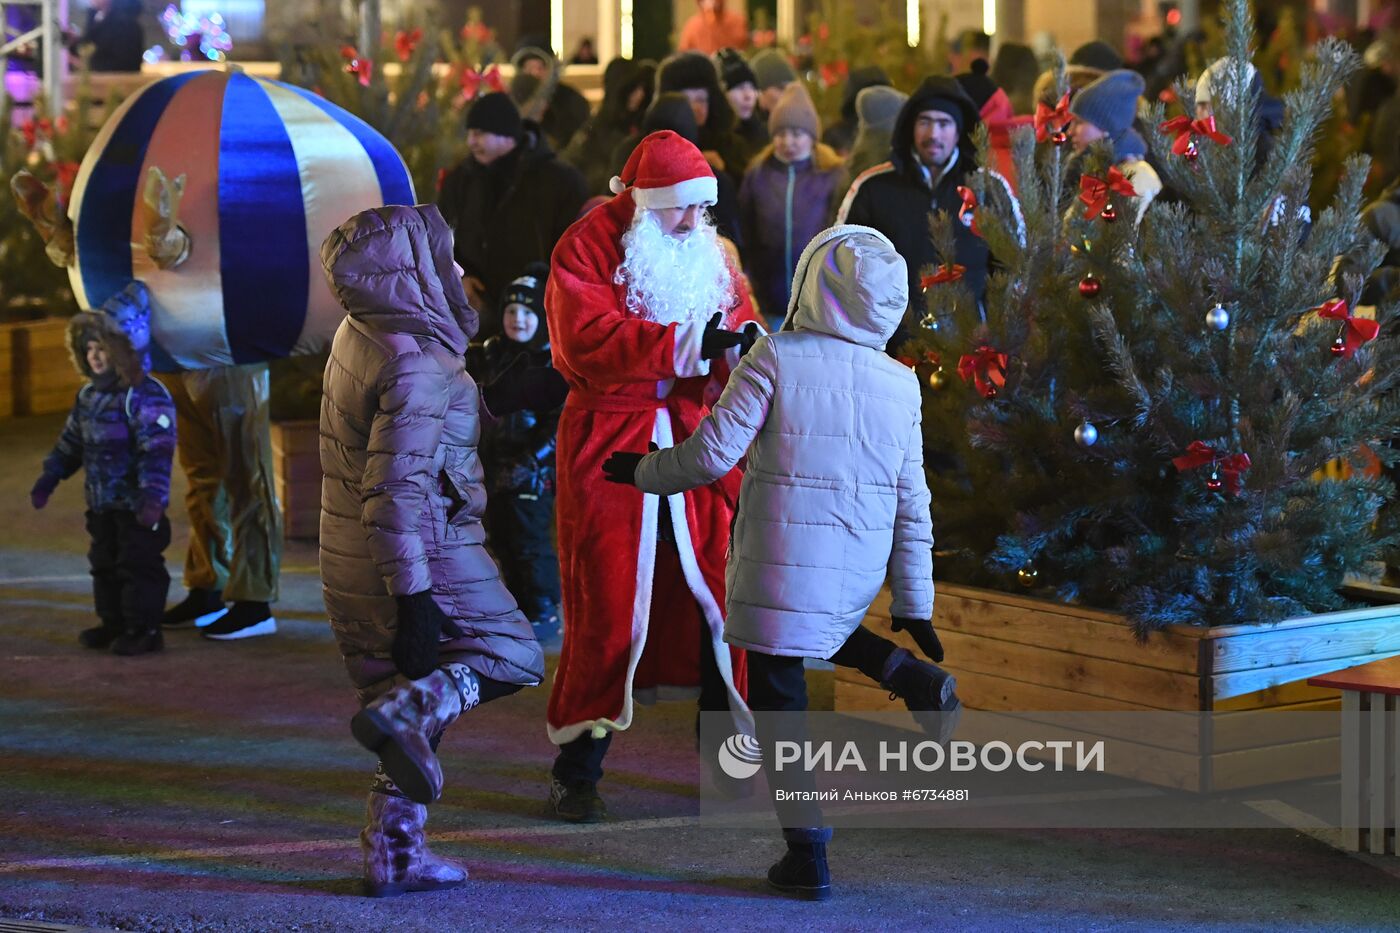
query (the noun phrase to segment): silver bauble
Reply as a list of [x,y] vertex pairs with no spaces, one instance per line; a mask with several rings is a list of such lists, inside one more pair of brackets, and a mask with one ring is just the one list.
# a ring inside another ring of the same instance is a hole
[[1230,322],[1230,317],[1229,313],[1221,304],[1217,303],[1206,315],[1206,323],[1209,328],[1218,331],[1222,331],[1228,327]]
[[1083,447],[1089,447],[1094,445],[1098,439],[1098,431],[1095,425],[1086,420],[1080,423],[1076,428],[1074,432],[1074,436],[1076,443]]

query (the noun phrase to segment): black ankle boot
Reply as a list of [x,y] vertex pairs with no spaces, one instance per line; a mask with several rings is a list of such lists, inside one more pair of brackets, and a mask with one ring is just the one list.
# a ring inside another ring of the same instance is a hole
[[80,643],[83,647],[100,650],[106,650],[124,632],[120,622],[112,623],[104,619],[100,625],[86,629],[80,632],[78,638]]
[[783,834],[787,844],[787,853],[769,869],[768,878],[771,885],[778,890],[806,900],[825,900],[831,896],[831,884],[826,850],[833,831],[828,827],[803,829],[784,829]]
[[111,644],[111,651],[115,654],[123,656],[131,656],[162,651],[164,646],[163,639],[163,633],[158,626],[153,628],[128,631],[117,637]]
[[935,665],[916,658],[906,649],[896,648],[887,660],[882,671],[881,685],[895,697],[902,699],[926,733],[940,742],[946,742],[951,738],[960,717],[962,705],[955,692],[956,680],[953,675]]

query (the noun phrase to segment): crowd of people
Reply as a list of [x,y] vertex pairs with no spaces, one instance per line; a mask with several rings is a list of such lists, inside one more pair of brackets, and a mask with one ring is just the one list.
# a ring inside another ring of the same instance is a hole
[[[604,819],[603,766],[613,736],[632,725],[636,703],[685,693],[766,741],[775,736],[754,714],[805,709],[804,657],[855,667],[921,714],[953,715],[960,707],[932,623],[932,539],[917,378],[893,358],[931,265],[956,262],[979,299],[994,257],[967,224],[954,226],[953,256],[940,255],[929,230],[935,211],[957,215],[972,174],[986,173],[985,196],[1017,203],[1009,140],[1043,106],[1076,155],[1105,150],[1135,190],[1134,221],[1169,192],[1152,166],[1139,113],[1149,82],[1100,41],[1069,56],[1067,100],[1028,48],[1004,44],[994,60],[971,56],[960,73],[929,75],[905,96],[875,64],[851,72],[838,123],[826,127],[789,61],[777,51],[681,51],[658,64],[617,60],[606,66],[602,104],[589,114],[547,51],[522,49],[511,90],[481,95],[464,118],[468,155],[444,176],[435,204],[374,208],[351,217],[324,242],[321,263],[347,315],[334,340],[323,386],[321,570],[328,616],[362,707],[351,724],[356,739],[377,756],[363,840],[366,890],[378,896],[461,885],[466,869],[427,850],[423,826],[445,780],[434,751],[446,727],[478,705],[543,682],[544,646],[563,633],[545,729],[556,749],[548,796],[558,817],[582,823]],[[176,434],[199,429],[198,406],[146,376],[143,295],[138,288],[73,321],[73,357],[88,381],[32,495],[41,508],[60,480],[85,467],[98,626],[81,633],[83,645],[131,654],[160,649],[169,479]],[[233,638],[271,633],[277,554],[244,549],[233,578],[194,552],[188,597],[170,624],[216,613],[234,587]],[[831,893],[820,810],[779,809],[787,850],[768,876],[780,891],[817,899]],[[869,605],[888,578],[896,630],[909,630],[932,664],[861,626]],[[1393,184],[1366,218],[1392,252],[1373,289],[1393,289],[1400,203]],[[1276,102],[1263,95],[1256,127],[1263,145],[1278,128]],[[1208,118],[1220,69],[1200,74],[1194,100]],[[980,165],[973,133],[986,123],[995,165]],[[694,42],[728,33],[722,4]],[[920,721],[945,738],[948,718]],[[860,423],[859,441],[837,428]]]

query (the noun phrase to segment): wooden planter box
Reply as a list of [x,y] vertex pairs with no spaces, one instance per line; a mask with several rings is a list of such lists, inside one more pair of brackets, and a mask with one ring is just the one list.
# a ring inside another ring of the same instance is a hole
[[271,438],[274,461],[275,490],[282,510],[285,538],[317,540],[319,529],[322,474],[319,456],[319,426],[316,420],[274,422],[271,426]]
[[0,416],[20,416],[69,412],[84,380],[74,367],[67,346],[67,318],[57,318],[0,325]]
[[[1123,617],[1116,614],[988,590],[939,583],[934,624],[947,653],[945,667],[957,675],[959,696],[970,710],[1034,712],[1093,711],[1158,711],[1340,710],[1339,691],[1308,686],[1308,677],[1400,654],[1400,606],[1386,606],[1304,617],[1271,624],[1199,628],[1181,625],[1153,634],[1146,644],[1138,642]],[[1132,775],[1160,784],[1194,790],[1220,790],[1269,783],[1270,773],[1300,776],[1298,765],[1312,767],[1318,776],[1337,772],[1337,737],[1273,745],[1241,728],[1234,737],[1205,736],[1195,749],[1142,747],[1152,767],[1134,766]],[[854,670],[836,668],[835,705],[841,711],[902,710],[904,706]],[[889,632],[889,594],[883,591],[866,620],[866,625],[918,653],[908,635]]]

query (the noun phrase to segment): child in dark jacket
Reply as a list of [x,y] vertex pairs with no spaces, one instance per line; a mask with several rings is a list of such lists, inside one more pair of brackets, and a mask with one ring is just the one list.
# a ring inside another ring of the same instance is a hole
[[175,407],[165,387],[149,375],[150,309],[146,286],[135,281],[105,303],[99,312],[81,312],[71,320],[67,333],[74,364],[89,381],[80,391],[56,445],[43,463],[42,474],[30,492],[34,508],[42,509],[59,483],[81,468],[85,471],[86,521],[91,540],[89,559],[99,625],[79,633],[83,646],[129,656],[163,649],[160,623],[170,581],[162,554],[172,535],[166,511],[176,438]]
[[783,93],[768,119],[773,141],[756,156],[743,179],[739,195],[739,208],[747,270],[763,314],[775,329],[786,314],[793,274],[798,257],[811,239],[830,225],[842,195],[843,162],[832,148],[819,142],[820,126],[816,109],[804,87],[794,82]]
[[[560,634],[560,584],[556,552],[552,539],[555,493],[555,437],[559,412],[522,410],[483,424],[480,449],[488,493],[484,524],[507,586],[534,627],[537,640],[544,644]],[[481,385],[489,384],[512,367],[550,366],[551,356],[543,301],[548,264],[531,262],[524,274],[509,285],[502,296],[502,333],[468,349],[468,370]]]

